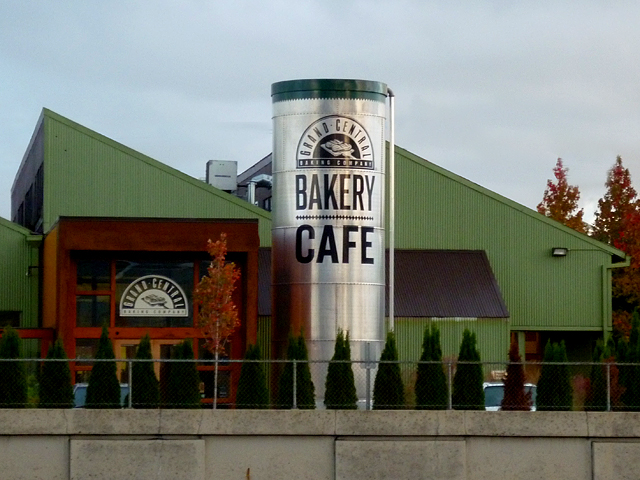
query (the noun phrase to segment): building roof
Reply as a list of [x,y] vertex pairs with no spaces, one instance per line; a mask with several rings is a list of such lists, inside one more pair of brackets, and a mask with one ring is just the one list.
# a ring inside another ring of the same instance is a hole
[[[486,255],[484,251],[414,250],[396,250],[395,259],[396,280],[395,289],[395,317],[454,318],[509,318],[509,313]],[[262,248],[259,252],[259,281],[258,314],[265,316],[271,315],[271,248]],[[387,282],[388,286],[388,259],[387,261]],[[388,306],[388,292],[386,303]]]
[[[396,250],[395,259],[395,317],[409,317],[508,318],[509,314],[485,251],[449,250]],[[386,283],[389,284],[388,276],[389,272],[387,257]],[[388,305],[388,288],[386,304]]]

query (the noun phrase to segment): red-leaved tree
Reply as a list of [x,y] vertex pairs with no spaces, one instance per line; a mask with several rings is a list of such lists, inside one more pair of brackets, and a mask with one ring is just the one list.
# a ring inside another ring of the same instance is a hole
[[236,282],[240,277],[240,271],[233,262],[227,263],[226,259],[227,251],[226,234],[222,233],[217,241],[208,240],[207,249],[212,258],[206,274],[197,285],[194,294],[194,302],[198,309],[198,323],[205,338],[205,347],[214,354],[216,361],[214,379],[214,409],[216,404],[218,376],[218,361],[220,354],[225,354],[227,345],[235,329],[240,326],[240,322],[236,306],[232,300],[232,296]]
[[208,240],[207,249],[212,259],[207,271],[195,289],[194,300],[198,308],[198,315],[199,325],[205,338],[205,347],[214,354],[224,353],[228,342],[235,329],[240,325],[237,309],[232,299],[236,281],[240,278],[240,272],[233,262],[227,263],[226,259],[227,251],[226,234],[222,233],[217,241]]
[[633,187],[629,170],[623,166],[621,157],[617,156],[614,166],[609,170],[605,185],[607,189],[603,198],[598,201],[598,210],[595,217],[593,236],[597,239],[613,246],[625,252],[631,258],[631,266],[624,268],[613,269],[612,276],[613,323],[615,335],[624,336],[630,329],[629,314],[635,308],[640,306],[640,212],[636,191]]
[[512,342],[509,351],[509,363],[507,367],[506,377],[504,380],[504,395],[501,406],[501,410],[517,410],[530,410],[532,401],[530,392],[525,392],[525,374],[519,351],[517,342]]
[[556,165],[553,170],[556,181],[548,180],[542,202],[537,205],[537,211],[542,214],[559,222],[581,233],[585,233],[585,228],[583,220],[583,210],[578,208],[578,202],[580,198],[579,188],[568,184],[567,177],[568,169],[563,166],[562,158],[558,158]]

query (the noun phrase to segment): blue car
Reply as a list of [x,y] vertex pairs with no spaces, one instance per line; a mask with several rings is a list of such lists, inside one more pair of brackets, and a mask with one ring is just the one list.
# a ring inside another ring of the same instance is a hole
[[[485,397],[485,410],[490,411],[497,411],[501,409],[501,406],[504,395],[504,382],[485,382],[483,385]],[[525,392],[530,393],[532,402],[531,411],[536,411],[536,385],[529,383],[525,383]]]
[[[84,408],[86,401],[87,383],[79,383],[74,385],[74,408]],[[120,384],[120,388],[121,394],[120,402],[122,407],[127,407],[125,401],[129,392],[129,384]]]

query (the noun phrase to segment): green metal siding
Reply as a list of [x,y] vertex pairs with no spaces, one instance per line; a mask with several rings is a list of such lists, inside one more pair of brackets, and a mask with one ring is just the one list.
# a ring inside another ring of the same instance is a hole
[[[611,255],[622,255],[619,251],[567,228],[535,212],[442,169],[399,148],[396,163],[396,249],[485,249],[511,316],[512,329],[602,329],[603,324],[610,324],[607,310],[609,286],[606,282],[606,267],[611,265]],[[572,250],[566,258],[555,258],[550,255],[551,247],[566,247]]]
[[421,355],[423,338],[426,327],[432,324],[436,325],[440,330],[441,344],[444,358],[453,359],[457,358],[464,330],[468,329],[476,333],[478,349],[483,362],[505,362],[509,347],[509,322],[502,319],[443,319],[413,318],[395,318],[395,332],[397,341],[399,360],[404,361],[418,361]]
[[258,319],[257,345],[259,346],[263,359],[271,359],[271,316],[259,316]]
[[[0,217],[0,263],[2,270],[0,277],[0,311],[21,311],[21,327],[38,327],[38,270],[29,271],[29,266],[38,266],[38,237],[32,236],[30,231]],[[32,239],[37,240],[32,248]]]
[[60,216],[143,217],[168,218],[258,218],[262,246],[269,246],[271,238],[271,214],[243,201],[81,126],[45,109],[45,175],[44,198],[44,232],[48,231]]

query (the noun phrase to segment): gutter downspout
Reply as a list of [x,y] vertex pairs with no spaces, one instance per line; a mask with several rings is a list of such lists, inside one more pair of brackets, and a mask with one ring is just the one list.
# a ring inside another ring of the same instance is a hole
[[626,254],[624,262],[613,263],[607,266],[602,265],[602,317],[603,341],[606,342],[606,334],[611,324],[612,328],[612,312],[611,289],[611,277],[612,273],[611,270],[618,268],[630,267],[631,257]]
[[389,325],[388,327],[389,331],[394,332],[394,324],[395,288],[395,147],[395,134],[394,130],[395,116],[394,110],[395,106],[395,95],[391,89],[387,88],[390,112],[389,117],[390,134],[389,157],[389,248]]

